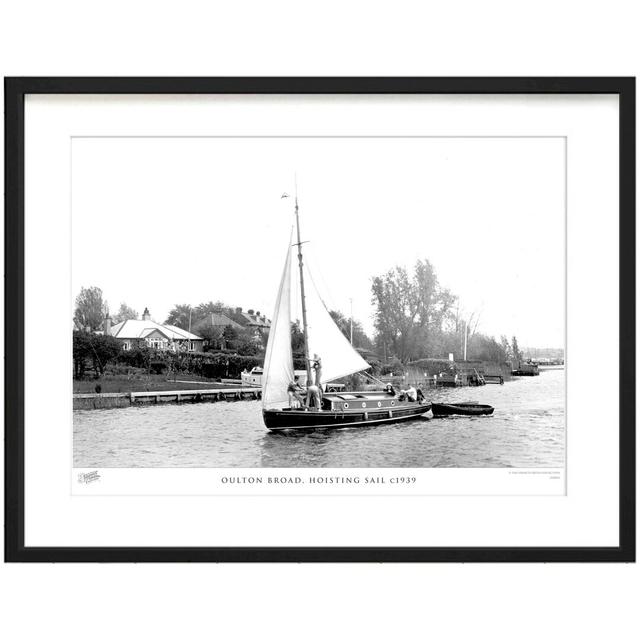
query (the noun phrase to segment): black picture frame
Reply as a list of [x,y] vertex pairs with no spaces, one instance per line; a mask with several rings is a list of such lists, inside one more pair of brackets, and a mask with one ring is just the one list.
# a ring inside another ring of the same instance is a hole
[[[404,77],[229,77],[207,78],[171,77],[27,77],[5,79],[5,561],[10,562],[634,562],[635,554],[635,77],[458,77],[454,78]],[[257,547],[25,547],[24,434],[24,177],[25,131],[24,106],[26,94],[574,94],[616,94],[619,98],[619,118],[620,330],[619,516],[619,546],[605,547]]]

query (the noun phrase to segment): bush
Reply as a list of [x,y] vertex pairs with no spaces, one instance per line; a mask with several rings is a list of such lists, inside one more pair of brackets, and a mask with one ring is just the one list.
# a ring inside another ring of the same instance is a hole
[[232,352],[184,352],[158,351],[146,348],[137,348],[127,351],[122,351],[117,358],[118,364],[145,369],[154,373],[163,373],[167,372],[192,374],[210,378],[237,378],[243,370],[262,365],[263,356],[245,356]]
[[117,362],[129,366],[139,368],[148,369],[152,356],[155,356],[155,351],[145,347],[138,347],[130,350],[121,350],[117,358]]
[[403,375],[405,367],[398,358],[393,358],[389,363],[381,365],[379,372],[380,375],[385,376],[392,374],[395,375]]
[[168,363],[160,361],[150,362],[149,368],[151,373],[159,375],[165,373],[169,368]]

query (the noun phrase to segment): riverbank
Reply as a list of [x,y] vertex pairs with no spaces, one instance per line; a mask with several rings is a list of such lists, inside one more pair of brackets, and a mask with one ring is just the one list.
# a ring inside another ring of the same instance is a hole
[[162,391],[144,391],[125,393],[97,393],[73,394],[73,410],[79,410],[126,408],[133,405],[191,403],[235,401],[244,400],[257,400],[261,398],[261,389],[248,387],[227,387],[222,385],[212,388],[184,389],[178,389]]
[[101,394],[127,394],[132,392],[186,390],[190,386],[197,387],[205,385],[209,388],[222,388],[230,386],[231,382],[214,380],[200,376],[181,374],[169,379],[165,376],[152,374],[131,376],[123,375],[110,375],[95,379],[73,380],[73,394],[92,394],[97,392],[97,386]]
[[260,389],[242,388],[239,380],[214,380],[199,376],[184,374],[169,379],[164,376],[151,374],[140,375],[109,375],[96,379],[73,380],[73,410],[125,408],[135,404],[228,401],[246,399],[257,399],[260,395]]

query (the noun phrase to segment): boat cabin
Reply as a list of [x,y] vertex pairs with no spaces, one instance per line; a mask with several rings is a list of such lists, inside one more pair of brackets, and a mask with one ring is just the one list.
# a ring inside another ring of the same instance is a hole
[[383,392],[360,392],[343,393],[327,393],[323,395],[322,402],[322,409],[326,411],[331,411],[342,412],[348,410],[361,410],[390,409],[402,404],[403,406],[407,403],[400,402],[398,398]]
[[241,380],[243,385],[254,386],[262,386],[262,379],[263,371],[262,367],[256,367],[251,368],[251,371],[247,372],[246,370],[241,372]]

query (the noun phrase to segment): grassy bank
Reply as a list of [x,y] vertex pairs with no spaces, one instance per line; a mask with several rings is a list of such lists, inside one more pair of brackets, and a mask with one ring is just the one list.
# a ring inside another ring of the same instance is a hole
[[73,394],[96,393],[96,385],[100,385],[100,393],[123,393],[149,391],[161,391],[184,390],[199,388],[222,388],[230,386],[224,383],[220,383],[208,378],[186,374],[177,374],[176,380],[167,378],[161,375],[141,375],[129,376],[124,375],[110,375],[95,379],[73,380]]

